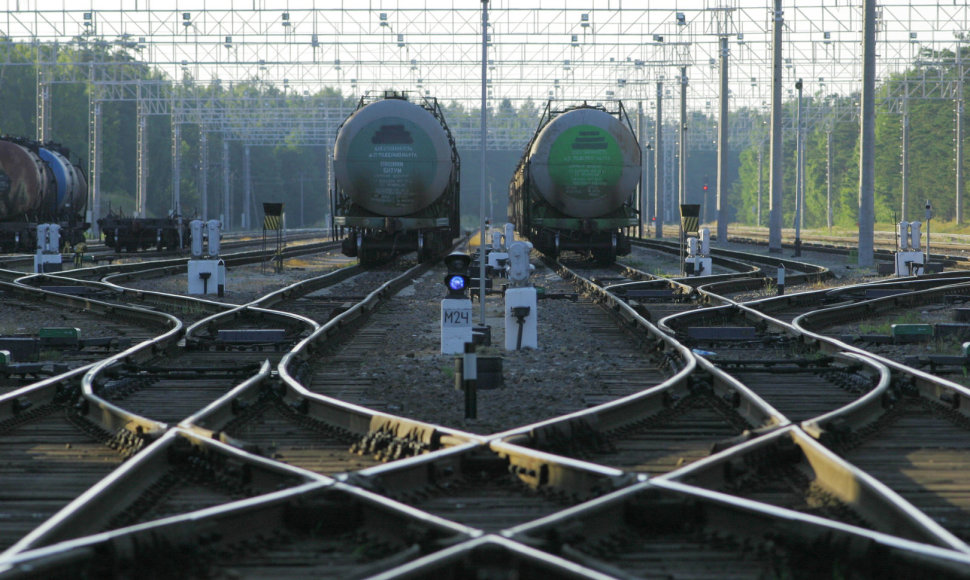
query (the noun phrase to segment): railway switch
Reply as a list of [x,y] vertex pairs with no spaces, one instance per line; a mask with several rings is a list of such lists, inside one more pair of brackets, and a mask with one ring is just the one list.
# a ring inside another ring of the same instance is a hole
[[204,222],[201,220],[191,220],[190,225],[191,252],[192,258],[202,258],[203,254],[203,226]]
[[444,283],[448,293],[441,303],[441,316],[440,320],[441,340],[441,354],[459,354],[465,352],[465,343],[473,343],[472,305],[467,293],[467,289],[469,281],[468,269],[471,263],[471,257],[467,254],[455,252],[444,258],[447,272],[444,278]]
[[34,273],[41,273],[59,271],[62,269],[62,256],[60,250],[60,225],[56,224],[39,224],[37,227],[37,247],[34,259]]
[[697,276],[704,276],[711,275],[712,271],[712,260],[708,255],[710,251],[710,232],[709,228],[703,228],[700,232],[700,240],[696,237],[687,237],[687,256],[685,260],[685,270],[688,275]]
[[225,262],[218,257],[220,237],[221,222],[217,220],[191,220],[190,225],[192,259],[188,263],[188,293],[201,295],[216,294],[223,297],[225,291],[226,277]]
[[898,246],[895,256],[895,276],[911,276],[924,274],[925,256],[920,250],[921,222],[917,221],[912,222],[902,221],[897,225],[898,239]]
[[207,233],[206,237],[207,241],[208,253],[210,257],[218,256],[220,252],[221,236],[221,221],[212,219],[206,222],[205,226],[206,226]]
[[492,242],[487,257],[487,267],[491,273],[499,272],[505,268],[508,260],[508,244],[512,242],[507,233],[511,224],[506,224],[506,232],[496,231],[492,231]]
[[509,260],[508,271],[509,287],[505,293],[505,350],[519,350],[523,348],[537,348],[537,291],[530,283],[529,279],[533,268],[529,261],[531,245],[524,242],[515,242],[509,245]]

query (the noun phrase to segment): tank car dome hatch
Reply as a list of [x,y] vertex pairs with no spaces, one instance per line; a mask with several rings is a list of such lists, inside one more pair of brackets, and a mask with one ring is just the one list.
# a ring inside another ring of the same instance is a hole
[[438,119],[423,107],[401,99],[386,99],[366,105],[348,118],[338,133],[334,149],[334,168],[336,181],[355,204],[379,215],[397,217],[415,213],[431,205],[444,193],[449,182],[452,169],[452,149],[446,132]]
[[546,125],[536,138],[530,151],[530,172],[537,193],[556,209],[571,217],[584,218],[600,217],[617,210],[633,193],[641,175],[640,151],[633,133],[614,116],[600,109],[580,108],[562,113]]

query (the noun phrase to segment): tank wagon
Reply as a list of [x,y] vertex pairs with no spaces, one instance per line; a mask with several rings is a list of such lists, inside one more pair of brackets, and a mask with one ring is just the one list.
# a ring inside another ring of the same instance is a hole
[[358,257],[362,263],[378,262],[399,253],[417,251],[420,260],[425,261],[444,255],[459,232],[460,161],[455,142],[435,98],[424,98],[419,105],[398,94],[387,94],[378,100],[361,99],[356,110],[339,126],[333,151],[334,191],[331,197],[334,226],[343,239],[342,250],[345,255]]
[[70,150],[52,142],[42,143],[27,139],[4,136],[0,138],[0,247],[4,252],[21,251],[33,251],[36,247],[37,225],[43,223],[57,223],[60,227],[61,240],[72,245],[83,240],[85,231],[89,226],[83,219],[87,201],[87,182],[81,168],[70,161]]
[[641,173],[641,152],[629,119],[620,102],[612,113],[603,107],[585,105],[553,111],[551,101],[546,107],[536,132],[523,154],[510,183],[510,199],[512,220],[520,234],[528,238],[539,251],[554,257],[567,250],[591,255],[600,262],[611,263],[616,257],[630,253],[629,229],[638,225],[635,196]]

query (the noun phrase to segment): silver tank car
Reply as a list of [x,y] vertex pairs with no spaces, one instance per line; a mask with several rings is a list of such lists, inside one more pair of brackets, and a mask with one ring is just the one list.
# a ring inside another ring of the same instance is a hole
[[363,106],[345,122],[338,134],[334,149],[334,163],[335,179],[355,204],[378,215],[396,217],[412,214],[430,206],[444,193],[449,183],[452,169],[452,149],[446,131],[439,120],[422,107],[401,99],[386,99]]
[[641,172],[640,151],[633,133],[613,115],[599,109],[579,108],[561,114],[546,125],[535,140],[529,153],[531,176],[536,192],[549,204],[566,215],[578,218],[590,218],[603,216],[621,207],[629,198],[639,181]]

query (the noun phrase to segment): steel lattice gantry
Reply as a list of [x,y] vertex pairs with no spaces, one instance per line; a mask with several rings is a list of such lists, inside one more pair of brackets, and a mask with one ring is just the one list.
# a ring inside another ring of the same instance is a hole
[[[100,104],[125,98],[138,102],[139,128],[147,115],[171,115],[173,126],[198,122],[203,132],[252,145],[292,142],[327,144],[348,110],[345,102],[320,113],[311,97],[324,87],[352,96],[389,89],[408,91],[473,109],[481,95],[481,7],[460,2],[413,4],[377,1],[366,5],[312,1],[295,8],[271,8],[262,0],[232,8],[157,0],[152,3],[124,0],[109,5],[74,8],[52,0],[6,0],[6,12],[0,19],[0,66],[21,66],[8,48],[19,42],[35,45],[37,90],[37,137],[50,138],[51,83],[82,82],[90,87],[89,157],[93,208],[98,212],[101,125],[99,119]],[[711,0],[690,4],[662,0],[637,7],[565,2],[492,0],[489,7],[487,100],[495,115],[498,101],[507,99],[515,105],[549,98],[596,103],[617,100],[642,103],[647,126],[654,122],[659,98],[678,98],[674,85],[683,68],[689,78],[686,109],[714,120],[725,99],[732,118],[725,133],[733,148],[764,140],[757,115],[737,115],[744,110],[766,113],[770,98],[773,4],[765,0]],[[862,6],[834,0],[812,0],[784,5],[782,85],[791,100],[795,80],[803,77],[809,98],[803,118],[808,125],[826,124],[856,113],[830,106],[826,96],[858,93],[862,77]],[[966,3],[947,3],[881,1],[876,14],[879,80],[911,67],[921,53],[958,53],[969,21]],[[291,99],[307,98],[306,105],[292,105],[299,117],[241,111],[261,100],[203,104],[179,91],[190,80],[198,85],[252,81],[266,87],[286,87]],[[679,138],[687,138],[689,150],[717,148],[724,139],[715,122],[693,124],[688,132],[661,130],[669,144],[656,160],[665,191],[674,190]],[[70,45],[82,52],[93,47],[127,54],[127,61],[147,63],[163,72],[167,80],[152,84],[133,77],[124,59],[116,62],[66,63],[57,48]],[[487,148],[522,148],[533,127],[496,114],[488,130]],[[962,112],[963,74],[957,81],[924,79],[905,89],[908,98],[953,98]],[[479,125],[463,118],[452,127],[460,148],[478,140]],[[139,167],[137,206],[144,209],[147,177]],[[665,123],[675,128],[686,121],[668,113]],[[138,160],[144,166],[146,140],[139,139]],[[792,127],[794,119],[786,112],[781,126]],[[720,65],[725,51],[730,60],[727,68]],[[887,106],[903,101],[891,94]],[[726,96],[721,80],[728,75]]]

